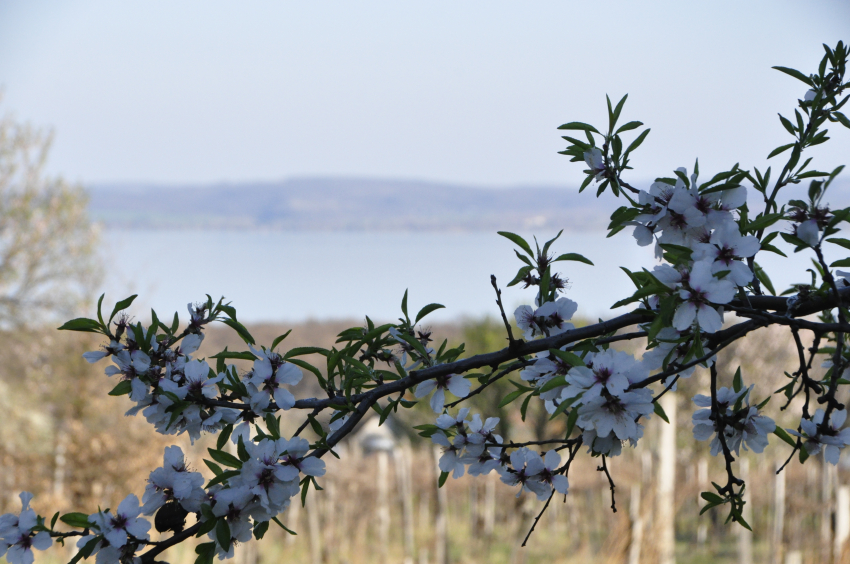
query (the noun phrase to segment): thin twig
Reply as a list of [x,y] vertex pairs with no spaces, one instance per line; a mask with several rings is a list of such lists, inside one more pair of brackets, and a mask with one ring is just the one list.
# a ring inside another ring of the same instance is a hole
[[[538,514],[534,520],[531,527],[521,545],[521,547],[525,547],[531,535],[534,531],[540,519],[547,509],[555,493],[554,488],[542,509]],[[582,441],[581,437],[578,437],[574,447],[570,449],[570,457],[564,465],[555,472],[557,474],[563,473],[564,475],[568,475],[570,466],[576,455],[581,445]]]
[[471,397],[479,394],[492,384],[506,375],[533,363],[523,359],[511,364],[507,367],[487,380],[486,382],[478,387],[462,398],[446,404],[444,407],[449,408],[453,407],[465,401]]
[[491,275],[490,280],[497,297],[496,302],[498,306],[508,335],[509,345],[510,348],[515,348],[518,343],[514,338],[510,324],[506,316],[501,298],[501,291],[498,287],[495,275]]
[[531,527],[521,545],[521,547],[525,547],[528,540],[535,529],[539,521],[548,508],[549,505],[556,492],[554,489],[553,489],[540,512],[538,513],[533,522]]
[[597,471],[601,471],[605,473],[609,483],[609,487],[611,494],[611,498],[612,504],[611,506],[612,512],[616,513],[617,511],[615,500],[615,484],[612,478],[608,469],[605,455],[602,455],[602,466],[597,467]]

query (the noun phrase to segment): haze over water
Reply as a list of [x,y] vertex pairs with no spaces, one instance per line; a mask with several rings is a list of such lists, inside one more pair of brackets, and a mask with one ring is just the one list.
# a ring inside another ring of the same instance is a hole
[[[107,292],[106,304],[135,293],[139,294],[132,313],[145,320],[153,306],[160,317],[169,317],[177,310],[185,318],[186,303],[205,300],[205,293],[232,301],[242,322],[352,319],[394,320],[400,316],[400,303],[406,287],[409,291],[409,309],[412,315],[427,303],[437,302],[447,306],[427,318],[432,322],[450,321],[464,317],[499,316],[489,274],[496,274],[508,315],[519,305],[533,303],[534,291],[506,287],[521,265],[510,242],[494,233],[474,232],[317,232],[181,230],[106,230],[103,235],[105,256],[110,267],[101,291]],[[593,267],[577,262],[560,262],[558,270],[569,278],[570,286],[565,295],[579,303],[577,316],[591,319],[611,317],[629,311],[629,306],[610,311],[611,304],[632,294],[634,288],[619,266],[635,270],[656,265],[650,247],[638,248],[628,229],[606,240],[604,232],[565,232],[552,247],[554,253],[579,252],[595,263]],[[759,252],[758,261],[767,271],[779,293],[794,282],[804,282],[812,263],[806,251],[795,255],[783,247],[790,258]],[[827,260],[840,258],[834,249],[827,249]],[[541,243],[555,233],[537,234]],[[520,233],[530,241],[531,233]]]

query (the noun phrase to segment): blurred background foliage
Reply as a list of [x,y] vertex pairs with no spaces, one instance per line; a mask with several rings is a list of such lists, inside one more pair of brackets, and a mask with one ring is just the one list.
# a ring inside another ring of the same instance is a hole
[[[141,495],[149,472],[160,465],[164,446],[179,443],[196,470],[209,440],[206,436],[191,446],[185,438],[159,436],[140,418],[123,417],[130,400],[106,395],[115,384],[103,375],[104,362],[91,366],[80,355],[103,344],[92,336],[56,332],[54,323],[90,309],[103,267],[97,233],[86,216],[84,190],[43,174],[51,136],[8,115],[0,119],[0,434],[0,513],[18,509],[18,491],[36,493],[35,509],[44,514],[112,507],[129,492]],[[617,513],[610,511],[610,491],[593,458],[579,457],[570,472],[571,494],[552,503],[526,549],[519,547],[542,503],[528,495],[517,497],[493,475],[478,479],[449,480],[445,488],[437,490],[436,453],[430,443],[409,430],[414,425],[433,422],[435,416],[425,401],[392,417],[380,429],[374,416],[338,449],[344,460],[328,458],[329,472],[305,509],[293,505],[283,519],[299,536],[272,531],[266,541],[237,547],[237,563],[283,560],[316,564],[327,562],[652,562],[658,560],[655,544],[659,418],[653,418],[646,426],[646,440],[609,463],[617,485]],[[773,473],[789,449],[773,437],[767,456],[741,457],[749,466],[754,560],[779,562],[801,550],[806,562],[829,562],[836,521],[836,490],[849,481],[846,460],[834,471],[814,458],[802,466],[793,462],[779,479]],[[707,481],[722,471],[718,461],[708,455],[708,444],[694,441],[691,432],[692,396],[708,390],[708,373],[701,371],[678,383],[675,507],[678,562],[740,562],[741,531],[724,525],[719,511],[699,517],[699,492],[711,488]],[[780,328],[763,329],[724,350],[717,363],[727,384],[739,365],[759,401],[786,383],[784,368],[794,361],[790,336]],[[473,412],[500,418],[499,433],[516,441],[537,440],[562,432],[560,421],[552,424],[540,401],[530,401],[524,425],[517,404],[499,407],[520,376],[515,372],[469,400]],[[430,327],[435,342],[465,343],[467,356],[503,348],[507,343],[501,320],[481,317]],[[283,348],[311,345],[331,348],[338,332],[359,322],[339,321],[249,325],[258,342],[268,344],[277,336],[293,328]],[[211,327],[199,354],[245,348],[237,336],[226,328]],[[795,425],[795,401],[785,414],[773,404],[771,413],[784,428]],[[781,503],[786,525],[777,532],[778,490],[786,481],[790,484]],[[308,398],[321,390],[307,377],[295,395]],[[72,549],[39,554],[40,561],[61,561]],[[179,548],[175,562],[192,562],[192,545]],[[292,433],[299,413],[285,412],[283,424]],[[321,357],[307,359],[322,369]]]

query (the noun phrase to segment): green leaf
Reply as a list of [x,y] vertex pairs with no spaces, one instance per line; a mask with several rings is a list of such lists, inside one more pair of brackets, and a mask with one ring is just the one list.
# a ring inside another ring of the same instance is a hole
[[628,154],[639,147],[643,142],[650,131],[650,129],[646,129],[628,146],[624,154]]
[[523,250],[533,259],[534,255],[530,247],[526,241],[520,236],[510,232],[500,231],[496,234],[498,234],[510,240],[520,247]]
[[737,393],[741,391],[744,386],[741,373],[741,369],[742,368],[738,367],[735,374],[733,378],[733,391]]
[[225,552],[229,551],[231,543],[231,532],[226,519],[218,519],[215,530],[216,539],[219,545]]
[[670,423],[669,419],[662,407],[657,401],[654,401],[653,404],[654,413],[667,423]]
[[219,450],[216,450],[209,448],[208,451],[211,457],[217,462],[226,466],[233,467],[238,469],[242,467],[242,462],[235,456],[227,452]]
[[580,122],[569,122],[558,127],[559,130],[582,130],[591,132],[595,133],[599,133],[597,129],[590,125]]
[[574,408],[570,413],[567,420],[566,431],[566,435],[567,439],[571,434],[576,424],[578,418],[579,412],[578,408]]
[[[776,148],[769,154],[767,158],[769,159],[782,153],[796,145],[796,143],[790,143]],[[787,120],[782,123],[784,124]]]
[[264,419],[267,428],[269,432],[275,440],[279,439],[281,437],[280,428],[280,417],[275,417],[272,413],[267,413]]
[[292,332],[292,328],[290,330],[274,339],[271,346],[271,350],[273,350]]
[[566,261],[575,261],[584,263],[589,265],[594,266],[594,265],[590,260],[583,256],[579,254],[575,253],[567,253],[559,256],[551,262]]
[[801,81],[810,86],[813,86],[811,79],[799,71],[790,68],[779,66],[774,66],[773,69],[777,70],[795,78]]
[[101,326],[106,327],[107,324],[104,321],[102,314],[102,305],[105,295],[105,293],[99,297],[97,305],[97,316]]
[[133,302],[136,299],[137,295],[135,294],[125,299],[120,301],[115,305],[111,315],[110,314],[109,323],[111,323],[117,313],[128,308]]
[[421,432],[417,433],[422,437],[429,438],[434,434],[443,431],[438,426],[431,424],[424,424],[422,425],[415,426],[412,428]]
[[540,289],[540,296],[544,296],[540,301],[543,302],[549,301],[549,297],[551,276],[551,267],[547,267],[544,272],[540,279],[539,285]]
[[507,287],[511,287],[517,284],[521,281],[532,271],[534,267],[530,266],[525,266],[520,268],[517,274],[512,281],[507,284]]
[[520,409],[521,419],[525,423],[528,406],[533,395],[529,394],[525,399],[522,404]]
[[320,354],[327,357],[328,350],[320,347],[297,347],[290,350],[284,355],[283,359],[288,359],[293,357],[306,355],[311,354]]
[[850,249],[850,240],[842,238],[829,238],[825,240],[827,241],[836,244],[847,249]]
[[65,330],[82,332],[103,333],[104,331],[100,323],[94,320],[86,318],[77,318],[67,322],[57,329],[60,330]]
[[216,445],[218,450],[220,450],[224,447],[231,435],[233,428],[233,424],[228,424],[223,427],[217,439]]
[[320,423],[312,415],[308,415],[308,420],[310,424],[313,431],[317,436],[322,437],[326,436],[326,434]]
[[244,444],[243,439],[239,434],[237,442],[237,451],[238,459],[243,463],[247,461],[250,457]]
[[228,351],[226,350],[209,357],[210,358],[226,360],[227,359],[235,359],[246,360],[251,361],[258,360],[258,357],[252,353],[248,351],[239,352],[237,351]]
[[449,472],[441,472],[438,483],[438,487],[441,489],[446,482],[449,476]]
[[776,247],[770,244],[762,242],[760,249],[761,251],[765,251],[774,253],[787,258],[787,255],[782,251]]
[[432,312],[439,309],[445,308],[445,306],[441,304],[436,303],[432,303],[425,306],[418,312],[416,317],[414,323],[417,323],[426,316]]
[[401,303],[401,310],[405,317],[405,319],[409,319],[408,310],[408,289],[406,289]]
[[505,406],[512,402],[518,398],[526,392],[523,390],[515,390],[504,397],[501,401],[498,406],[500,408]]
[[756,277],[759,281],[771,294],[775,296],[776,292],[774,287],[769,277],[766,273],[761,266],[754,262],[754,268]]
[[609,130],[613,130],[613,128],[620,116],[621,111],[628,96],[626,93],[618,103],[616,107],[610,117]]
[[796,441],[792,439],[790,435],[782,428],[777,425],[772,433],[791,446],[796,448]]
[[220,320],[221,322],[235,330],[240,337],[249,345],[254,345],[255,341],[248,330],[240,323],[232,319],[227,318]]
[[650,284],[637,291],[630,297],[619,301],[612,305],[610,309],[614,309],[653,295],[665,293],[669,290],[666,286],[663,287]]
[[236,308],[228,305],[221,305],[220,301],[217,309],[226,313],[232,320],[237,320]]
[[103,535],[97,535],[88,541],[77,553],[69,562],[69,564],[75,564],[81,560],[81,559],[86,558],[91,555],[95,548],[103,539]]
[[302,482],[301,494],[300,495],[302,507],[306,506],[306,499],[309,487],[310,481],[309,479],[305,478]]
[[211,479],[209,483],[204,488],[208,488],[212,486],[223,482],[231,478],[239,476],[242,473],[238,470],[234,470],[230,471],[225,471]]
[[586,366],[584,360],[576,354],[558,349],[549,349],[549,353],[554,356],[555,356],[571,366]]
[[709,503],[704,506],[703,507],[700,512],[699,515],[701,515],[710,509],[714,508],[715,507],[720,504],[711,503]]
[[551,390],[557,387],[566,385],[566,380],[564,375],[558,375],[548,381],[539,389],[540,393],[543,393]]
[[631,121],[618,128],[615,133],[617,134],[635,129],[645,124],[639,121]]
[[255,539],[259,540],[263,538],[269,527],[269,521],[263,521],[255,524],[253,530],[253,534]]
[[701,498],[708,502],[716,505],[719,504],[724,503],[724,498],[712,492],[701,492]]
[[88,528],[91,526],[89,522],[89,516],[86,514],[77,512],[73,512],[61,516],[60,519],[62,522],[70,526],[80,528]]
[[315,367],[305,361],[298,359],[294,358],[287,359],[287,363],[293,364],[311,372],[316,376],[321,386],[324,388],[326,387],[326,382],[320,371]]
[[273,517],[272,520],[273,521],[280,527],[284,530],[291,535],[296,536],[297,534],[296,532],[290,529],[283,525],[281,521],[276,517]]
[[[201,522],[200,527],[195,536],[199,538],[209,533],[215,529],[217,523],[217,519],[210,511],[210,515],[206,520]],[[214,547],[214,543],[212,543]]]
[[830,267],[850,267],[850,258],[846,258],[846,259],[837,260],[830,264]]
[[759,215],[751,222],[746,225],[746,232],[754,233],[775,223],[784,217],[782,213],[772,213],[774,214]]
[[216,464],[208,460],[204,459],[203,460],[204,462],[216,476],[223,472],[222,468]]
[[130,393],[132,388],[131,381],[125,380],[118,383],[107,395],[114,396],[118,396],[125,395]]

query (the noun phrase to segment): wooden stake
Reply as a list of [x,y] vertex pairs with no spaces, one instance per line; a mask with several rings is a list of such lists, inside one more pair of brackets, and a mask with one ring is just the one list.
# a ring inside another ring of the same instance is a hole
[[669,424],[659,420],[660,429],[659,446],[659,461],[657,491],[657,518],[659,564],[675,564],[675,499],[674,492],[676,480],[676,434],[677,398],[675,392],[668,392],[659,401],[670,422]]

